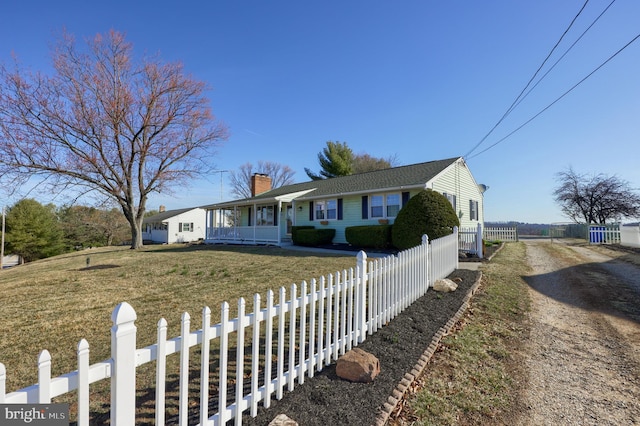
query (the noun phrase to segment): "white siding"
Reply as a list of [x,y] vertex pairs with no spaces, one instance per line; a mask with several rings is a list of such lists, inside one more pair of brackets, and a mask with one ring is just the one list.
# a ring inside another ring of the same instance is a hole
[[[179,243],[192,242],[204,239],[206,227],[206,210],[199,208],[197,208],[167,219],[168,227],[168,243]],[[180,223],[193,223],[193,230],[185,231],[180,231]]]
[[[484,224],[483,209],[483,195],[480,190],[477,183],[473,177],[464,161],[459,160],[447,168],[442,173],[432,180],[430,187],[437,192],[442,193],[454,194],[456,197],[456,212],[459,216],[461,228],[473,228],[477,227],[478,223]],[[478,201],[478,219],[470,220],[470,200]],[[462,214],[460,218],[460,211]]]
[[[152,229],[147,232],[147,227],[145,224],[143,235],[143,239],[151,240],[156,243],[176,243],[193,242],[205,239],[206,225],[206,211],[201,208],[195,208],[185,212],[168,218],[161,222],[167,225],[167,229]],[[188,232],[181,228],[181,224],[189,223],[189,228]],[[193,223],[193,229],[190,228]]]

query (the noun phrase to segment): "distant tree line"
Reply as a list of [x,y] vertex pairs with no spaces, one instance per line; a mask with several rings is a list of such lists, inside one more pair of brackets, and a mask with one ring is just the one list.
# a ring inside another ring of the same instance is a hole
[[120,245],[128,241],[130,234],[128,223],[120,209],[105,209],[78,205],[57,207],[52,204],[43,205],[34,199],[22,199],[8,209],[6,214],[5,253],[19,255],[24,263],[84,248],[114,245]]

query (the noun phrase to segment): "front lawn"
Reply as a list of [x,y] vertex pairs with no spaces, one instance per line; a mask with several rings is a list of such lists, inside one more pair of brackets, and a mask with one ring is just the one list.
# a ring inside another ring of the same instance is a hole
[[[268,289],[276,291],[280,288],[355,266],[357,261],[351,252],[346,256],[311,254],[272,247],[197,246],[149,246],[136,252],[122,246],[88,250],[46,259],[0,272],[0,292],[2,299],[0,306],[0,360],[7,368],[7,393],[37,382],[37,356],[44,348],[51,352],[53,377],[76,370],[76,346],[83,337],[90,343],[91,364],[110,358],[110,343],[111,313],[118,303],[125,301],[132,305],[137,314],[138,348],[155,343],[157,322],[163,317],[169,322],[169,338],[179,335],[180,318],[183,312],[190,312],[192,329],[199,329],[203,306],[210,306],[212,313],[212,324],[220,321],[220,306],[223,301],[229,301],[234,319],[238,299],[243,296],[250,307],[255,293],[265,294]],[[153,377],[140,377],[140,385],[151,384]]]

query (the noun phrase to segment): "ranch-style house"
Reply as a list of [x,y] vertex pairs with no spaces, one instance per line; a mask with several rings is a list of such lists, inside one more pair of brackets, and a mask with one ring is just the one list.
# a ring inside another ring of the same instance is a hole
[[[252,177],[252,197],[202,206],[207,212],[206,234],[205,242],[212,244],[221,243],[291,245],[291,227],[307,225],[336,229],[333,243],[346,243],[345,228],[353,226],[381,224],[392,224],[397,214],[410,197],[425,189],[431,189],[445,195],[459,216],[461,227],[474,228],[483,223],[483,194],[486,186],[478,185],[462,157],[458,157],[397,167],[364,173],[294,184],[272,189],[269,176],[257,174]],[[223,216],[226,220],[220,221]]]

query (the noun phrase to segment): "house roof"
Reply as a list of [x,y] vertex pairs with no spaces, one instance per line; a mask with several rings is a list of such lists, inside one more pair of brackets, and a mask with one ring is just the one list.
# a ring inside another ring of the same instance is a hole
[[202,207],[209,208],[223,207],[265,201],[282,200],[287,202],[291,198],[298,200],[307,200],[324,197],[377,191],[394,190],[422,187],[448,167],[460,159],[460,157],[446,159],[390,168],[352,175],[299,183],[275,188],[251,198],[236,200]]
[[195,209],[200,208],[201,207],[189,207],[191,208],[186,208],[173,210],[169,210],[159,213],[155,215],[144,218],[143,223],[161,222],[173,217]]

